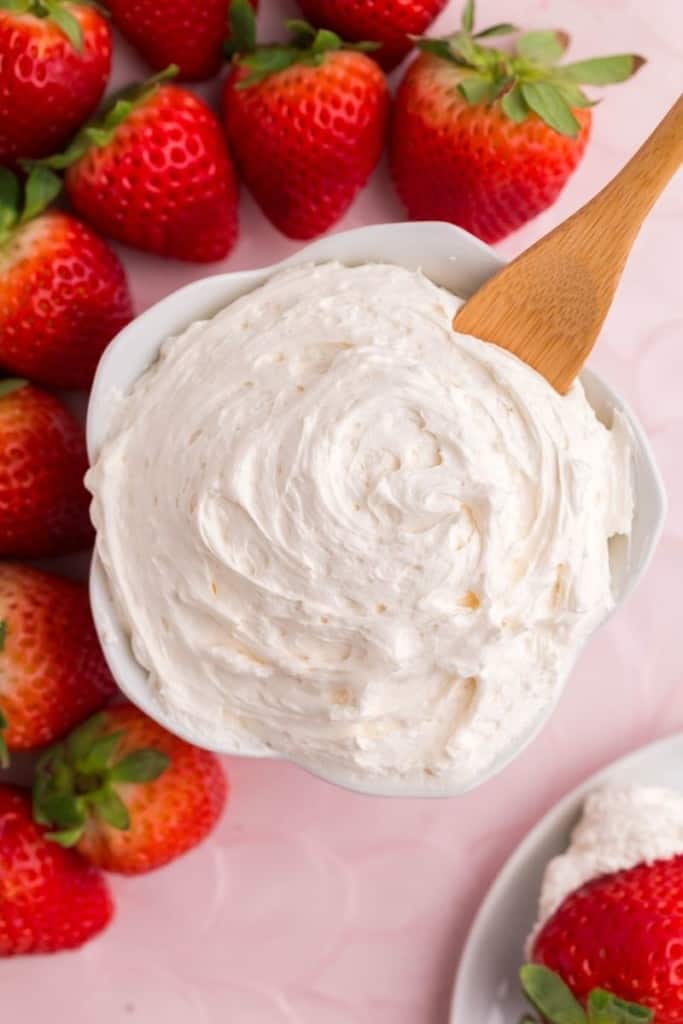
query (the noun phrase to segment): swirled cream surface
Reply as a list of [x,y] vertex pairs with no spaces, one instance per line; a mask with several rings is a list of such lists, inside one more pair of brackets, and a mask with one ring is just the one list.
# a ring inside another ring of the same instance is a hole
[[98,548],[120,616],[157,700],[171,720],[211,746],[251,753],[279,752],[320,773],[353,785],[384,778],[413,792],[465,786],[517,745],[548,708],[581,643],[612,606],[608,540],[629,532],[632,514],[630,434],[621,420],[608,429],[598,421],[579,383],[562,398],[535,371],[495,346],[453,332],[450,321],[461,302],[417,272],[381,263],[350,267],[331,263],[290,269],[164,344],[159,357],[124,399],[107,442],[88,476]]

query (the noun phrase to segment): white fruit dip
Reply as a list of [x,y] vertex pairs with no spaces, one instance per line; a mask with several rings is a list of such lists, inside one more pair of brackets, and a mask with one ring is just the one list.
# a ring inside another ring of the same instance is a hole
[[453,332],[450,322],[461,301],[419,273],[383,263],[351,267],[331,263],[291,268],[163,345],[159,357],[124,399],[88,479],[99,552],[120,617],[157,698],[180,729],[189,723],[205,744],[247,753],[278,753],[342,783],[384,778],[425,793],[469,782],[522,740],[549,707],[582,642],[613,607],[608,542],[616,534],[629,534],[632,516],[630,434],[619,416],[609,429],[598,421],[579,382],[563,398],[540,376],[505,350]]

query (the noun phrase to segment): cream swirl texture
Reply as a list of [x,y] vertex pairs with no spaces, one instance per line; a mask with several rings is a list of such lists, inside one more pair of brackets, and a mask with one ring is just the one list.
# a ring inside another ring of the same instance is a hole
[[343,783],[388,777],[413,791],[469,782],[519,741],[549,705],[579,645],[612,607],[608,540],[631,529],[630,438],[621,420],[608,429],[598,421],[579,383],[562,398],[537,374],[504,350],[452,332],[451,321],[460,301],[416,272],[380,263],[353,267],[324,263],[291,268],[170,341],[121,405],[114,427],[89,475],[98,550],[134,651],[166,713],[211,745],[246,752],[276,751]]

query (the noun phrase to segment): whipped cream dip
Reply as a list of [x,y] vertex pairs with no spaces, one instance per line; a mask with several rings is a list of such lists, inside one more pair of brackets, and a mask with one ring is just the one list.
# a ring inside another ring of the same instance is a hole
[[619,416],[609,429],[598,421],[578,381],[564,398],[513,354],[452,331],[451,320],[461,301],[414,271],[381,263],[352,267],[328,263],[291,268],[165,343],[156,361],[122,400],[108,438],[87,477],[98,548],[118,613],[155,693],[178,728],[191,721],[209,747],[229,744],[236,753],[278,753],[342,783],[384,777],[428,792],[473,779],[528,733],[550,704],[583,641],[613,607],[608,546],[611,537],[631,531],[631,435]]
[[540,898],[539,926],[547,921],[570,894],[595,878],[683,854],[683,794],[665,788],[633,785],[609,785],[591,794],[586,801],[581,818],[574,829],[566,852],[550,861],[545,871]]

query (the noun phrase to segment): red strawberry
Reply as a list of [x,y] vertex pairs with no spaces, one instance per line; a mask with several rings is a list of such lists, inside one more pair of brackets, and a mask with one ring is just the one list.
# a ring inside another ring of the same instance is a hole
[[87,227],[65,213],[55,211],[40,213],[60,187],[59,179],[45,168],[35,168],[28,179],[24,207],[20,212],[20,188],[17,180],[8,169],[0,168],[0,364],[13,373],[23,374],[49,386],[61,388],[88,388],[102,352],[110,340],[132,318],[132,307],[123,267],[111,249]]
[[557,972],[579,1000],[584,1001],[593,987],[605,989],[626,1000],[636,1000],[652,1010],[657,1024],[680,1024],[682,1019],[683,985],[683,855],[603,876],[585,884],[569,895],[541,929],[533,944],[532,960]]
[[44,832],[32,819],[30,799],[15,787],[0,784],[0,956],[55,952],[80,946],[102,930],[113,917],[113,903],[103,875],[74,851],[64,849],[42,837]]
[[380,42],[382,46],[374,55],[386,70],[390,70],[400,63],[414,45],[412,37],[421,35],[444,8],[448,0],[375,0],[369,3],[365,0],[298,0],[300,7],[307,18],[316,25],[331,29],[346,39],[357,41],[367,39]]
[[110,30],[106,20],[94,8],[81,3],[58,0],[13,0],[0,6],[0,164],[14,164],[19,157],[40,157],[62,147],[98,106],[109,78],[112,48]]
[[128,245],[168,257],[204,263],[226,257],[237,238],[237,182],[218,120],[207,105],[187,90],[164,82],[163,74],[142,86],[129,89],[97,123],[85,127],[65,153],[44,162],[54,168],[68,167],[65,188],[74,207],[95,229]]
[[167,732],[132,705],[121,705],[102,712],[74,731],[65,742],[52,748],[42,760],[34,789],[34,803],[38,821],[60,829],[51,836],[66,845],[77,845],[80,852],[94,864],[105,869],[128,874],[144,873],[171,861],[201,842],[213,828],[227,800],[227,781],[219,759],[212,753],[195,747]]
[[0,563],[0,715],[8,725],[3,739],[10,751],[31,749],[52,742],[103,705],[116,690],[116,686],[104,660],[94,628],[86,586],[15,563]]
[[275,226],[291,238],[308,239],[325,232],[343,215],[376,166],[382,150],[389,107],[389,96],[385,79],[377,64],[357,49],[365,44],[348,47],[332,32],[313,30],[304,22],[289,22],[293,37],[291,45],[253,48],[253,31],[235,32],[235,11],[242,11],[243,23],[249,20],[247,0],[235,0],[232,8],[234,45],[239,52],[224,90],[225,129],[241,173],[258,203]]
[[0,380],[0,558],[36,558],[68,553],[86,548],[92,543],[93,531],[89,518],[89,497],[82,482],[87,466],[87,458],[82,427],[55,397],[21,381]]
[[[105,0],[116,25],[155,70],[162,70],[171,64],[178,66],[181,79],[200,80],[212,77],[220,70],[227,33],[229,0],[164,0],[163,5],[156,0]],[[257,0],[250,0],[255,9],[258,5]]]
[[499,25],[473,36],[474,3],[468,0],[461,30],[448,39],[420,41],[423,52],[410,66],[398,90],[390,142],[390,163],[395,185],[412,219],[451,221],[489,242],[501,239],[553,203],[582,156],[591,129],[590,103],[578,83],[604,84],[626,80],[643,62],[632,54],[602,58],[561,66],[557,64],[569,40],[563,33],[544,31],[526,33],[518,39],[515,55],[481,44],[480,36],[514,31],[513,25]]

